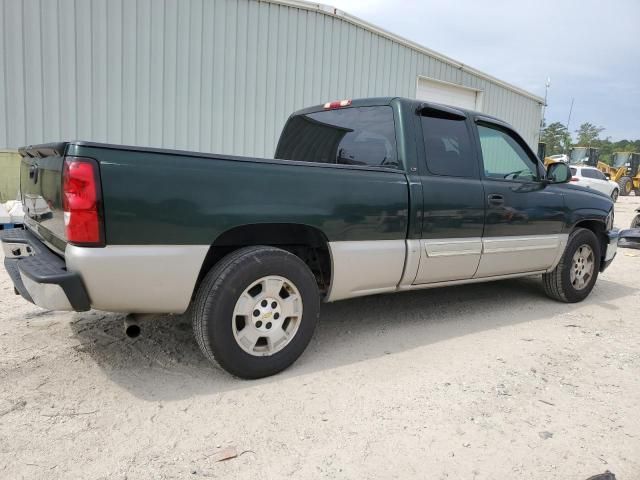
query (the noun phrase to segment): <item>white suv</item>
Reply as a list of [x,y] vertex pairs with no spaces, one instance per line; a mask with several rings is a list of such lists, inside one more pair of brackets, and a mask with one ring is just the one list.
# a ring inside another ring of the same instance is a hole
[[617,201],[619,194],[619,185],[615,182],[608,179],[601,171],[594,167],[576,166],[571,166],[572,182],[576,182],[577,184],[587,188],[591,188],[599,191],[611,197],[614,202]]

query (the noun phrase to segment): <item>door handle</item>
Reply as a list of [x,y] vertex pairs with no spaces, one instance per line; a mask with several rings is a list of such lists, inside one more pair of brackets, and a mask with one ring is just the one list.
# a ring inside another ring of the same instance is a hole
[[504,198],[502,195],[496,194],[490,194],[488,197],[488,203],[490,206],[494,206],[498,207],[499,206],[503,206],[505,202],[504,203]]

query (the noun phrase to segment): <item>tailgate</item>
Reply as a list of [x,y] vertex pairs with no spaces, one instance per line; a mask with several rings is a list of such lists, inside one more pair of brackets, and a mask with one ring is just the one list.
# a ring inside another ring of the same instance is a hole
[[59,253],[63,253],[66,245],[64,218],[62,203],[62,172],[66,143],[55,143],[21,148],[19,152],[22,157],[20,172],[20,187],[25,215],[25,223],[32,232],[46,242]]

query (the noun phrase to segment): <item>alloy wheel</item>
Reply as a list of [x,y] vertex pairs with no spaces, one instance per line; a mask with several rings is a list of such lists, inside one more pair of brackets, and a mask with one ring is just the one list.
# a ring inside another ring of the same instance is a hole
[[254,356],[267,356],[275,354],[285,348],[295,336],[302,320],[303,306],[301,294],[293,282],[283,277],[277,276],[266,276],[259,279],[246,288],[237,300],[231,321],[234,337],[239,346],[247,353]]

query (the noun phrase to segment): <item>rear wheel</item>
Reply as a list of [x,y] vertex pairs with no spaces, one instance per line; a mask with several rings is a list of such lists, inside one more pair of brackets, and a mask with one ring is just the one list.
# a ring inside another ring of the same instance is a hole
[[631,223],[631,228],[640,228],[640,214],[635,216]]
[[543,283],[546,295],[554,299],[567,303],[574,303],[582,301],[589,295],[595,284],[600,268],[600,243],[597,237],[590,229],[579,228],[571,234],[563,255],[559,263],[553,271],[543,274]]
[[620,188],[620,195],[624,196],[628,196],[631,192],[633,188],[633,183],[631,178],[626,176],[621,178],[617,181],[617,182]]
[[289,252],[272,247],[258,246],[240,249],[224,258],[207,274],[198,291],[194,302],[193,321],[194,333],[198,344],[205,356],[232,374],[242,378],[253,379],[275,374],[291,365],[302,353],[311,339],[318,320],[320,303],[317,285],[313,274],[302,260]]

